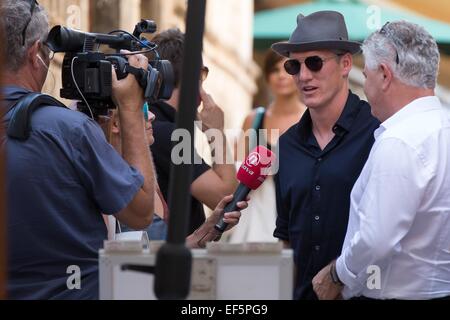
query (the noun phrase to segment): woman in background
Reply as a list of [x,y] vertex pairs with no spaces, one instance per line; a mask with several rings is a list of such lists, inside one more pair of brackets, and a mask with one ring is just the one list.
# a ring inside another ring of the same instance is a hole
[[[266,145],[275,152],[278,139],[284,132],[299,121],[306,108],[301,102],[298,89],[292,76],[286,73],[284,66],[285,58],[270,50],[266,56],[263,69],[265,80],[272,96],[272,101],[267,108],[258,108],[252,111],[246,118],[243,125],[244,133],[252,129],[266,129],[257,133],[258,140],[250,139],[248,134],[240,138],[237,154],[241,154],[244,147],[245,156],[257,145]],[[229,241],[233,243],[248,242],[274,242],[279,240],[273,237],[273,232],[275,228],[276,214],[275,185],[272,178],[268,178],[259,189],[252,193],[252,201],[247,209],[242,212],[240,222],[234,229]]]

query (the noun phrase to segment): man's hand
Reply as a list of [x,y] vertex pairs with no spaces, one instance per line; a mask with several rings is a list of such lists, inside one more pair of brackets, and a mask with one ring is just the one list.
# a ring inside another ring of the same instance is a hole
[[210,129],[217,129],[223,132],[224,128],[224,113],[222,109],[218,106],[210,95],[206,93],[200,85],[200,97],[203,103],[203,110],[198,114],[198,118],[202,123],[202,131],[204,132]]
[[343,288],[341,285],[334,283],[330,275],[331,263],[324,268],[312,279],[313,288],[320,301],[321,300],[333,300],[341,298],[340,294]]
[[[144,104],[144,96],[143,91],[134,75],[130,74],[124,79],[119,81],[113,67],[112,86],[112,96],[114,103],[118,106],[121,111],[141,112]],[[148,65],[148,59],[142,53],[137,55],[132,55],[128,56],[128,61],[130,65],[136,68],[141,68],[147,71]],[[122,49],[121,53],[128,53],[130,52]]]

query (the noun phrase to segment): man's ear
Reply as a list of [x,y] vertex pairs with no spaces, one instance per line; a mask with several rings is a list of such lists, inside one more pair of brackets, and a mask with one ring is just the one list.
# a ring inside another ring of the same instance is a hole
[[342,71],[342,75],[347,78],[351,70],[353,63],[353,56],[349,53],[345,53],[341,58],[341,64],[343,68]]
[[111,132],[114,134],[119,134],[120,132],[119,116],[117,112],[117,110],[116,110],[112,112],[111,120]]
[[38,69],[40,66],[39,58],[37,56],[39,53],[39,51],[41,44],[40,40],[38,40],[33,43],[33,45],[28,49],[27,53],[27,57],[28,61],[30,64],[34,69]]
[[381,72],[380,71],[380,76],[383,77],[382,82],[382,90],[385,91],[389,88],[392,83],[393,77],[393,73],[391,69],[387,64],[383,63],[381,63],[379,67]]
[[114,134],[118,134],[120,133],[120,129],[118,125],[118,123],[114,122],[112,122],[111,129],[112,133]]

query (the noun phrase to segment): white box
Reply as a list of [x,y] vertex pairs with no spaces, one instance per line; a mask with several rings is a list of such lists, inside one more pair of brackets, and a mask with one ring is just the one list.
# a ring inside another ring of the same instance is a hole
[[[281,250],[274,252],[273,248],[266,251],[252,247],[245,246],[238,250],[230,246],[213,244],[209,251],[205,249],[198,249],[192,250],[193,260],[191,282],[191,290],[188,300],[200,299],[211,300],[288,300],[292,299],[293,287],[293,267],[292,250]],[[156,256],[147,249],[139,253],[110,253],[100,250],[99,264],[100,272],[100,300],[156,300],[153,290],[153,275],[140,273],[133,271],[122,271],[121,266],[125,264],[132,264],[154,266]]]

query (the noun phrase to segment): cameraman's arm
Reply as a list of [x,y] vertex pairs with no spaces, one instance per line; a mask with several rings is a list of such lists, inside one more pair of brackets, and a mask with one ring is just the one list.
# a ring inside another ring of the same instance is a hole
[[[144,178],[144,184],[126,208],[119,212],[116,216],[119,220],[134,229],[143,229],[149,225],[152,221],[154,210],[154,192],[155,178],[152,159],[149,147],[145,133],[144,119],[142,111],[142,107],[144,103],[143,90],[139,85],[134,76],[130,74],[125,79],[118,81],[115,74],[113,76],[113,97],[114,101],[118,107],[121,126],[121,134],[122,156],[130,165],[140,171]],[[148,59],[142,55],[133,55],[128,58],[130,65],[146,70],[148,66]]]

